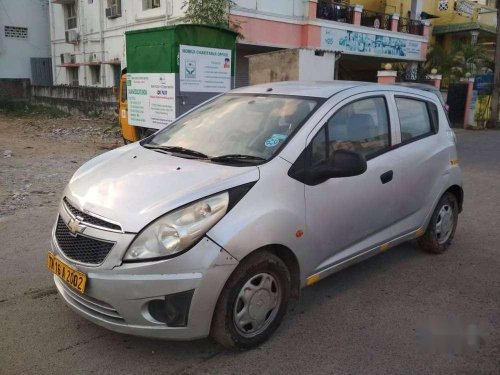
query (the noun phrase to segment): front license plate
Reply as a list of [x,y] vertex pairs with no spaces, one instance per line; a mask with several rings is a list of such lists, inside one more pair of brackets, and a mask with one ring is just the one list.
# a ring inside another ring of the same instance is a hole
[[81,293],[84,293],[87,278],[85,274],[76,270],[62,261],[52,253],[48,251],[47,264],[48,269],[59,277],[65,282],[72,287]]

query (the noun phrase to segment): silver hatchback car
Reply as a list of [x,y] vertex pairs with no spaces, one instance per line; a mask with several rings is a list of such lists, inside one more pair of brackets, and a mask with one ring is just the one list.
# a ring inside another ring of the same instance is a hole
[[343,268],[416,237],[423,250],[434,253],[444,252],[452,241],[464,198],[454,136],[440,101],[434,94],[411,88],[343,81],[330,83],[283,82],[266,84],[234,90],[208,101],[146,139],[100,155],[82,166],[74,175],[65,189],[53,233],[52,247],[47,262],[59,292],[69,306],[84,317],[111,330],[150,337],[185,340],[210,336],[227,347],[250,348],[260,344],[276,330],[285,315],[289,298],[298,297],[301,288],[314,283]]

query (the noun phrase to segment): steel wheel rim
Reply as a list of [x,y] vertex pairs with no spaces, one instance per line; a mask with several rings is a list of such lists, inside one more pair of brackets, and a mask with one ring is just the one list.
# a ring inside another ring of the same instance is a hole
[[280,308],[282,291],[276,277],[268,273],[260,273],[251,277],[243,286],[239,292],[235,304],[233,314],[233,321],[236,328],[241,335],[248,338],[256,336],[265,331],[274,320]]
[[437,240],[440,245],[445,243],[450,237],[453,230],[454,223],[454,219],[452,207],[448,204],[444,204],[441,208],[438,214],[436,222],[436,236]]

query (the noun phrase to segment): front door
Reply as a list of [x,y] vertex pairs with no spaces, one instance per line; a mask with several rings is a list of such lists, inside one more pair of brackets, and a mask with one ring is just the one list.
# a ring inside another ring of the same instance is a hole
[[387,106],[387,98],[383,95],[365,94],[347,100],[336,109],[323,126],[311,134],[310,151],[310,167],[327,162],[335,150],[346,149],[361,153],[367,160],[367,170],[362,175],[342,178],[333,178],[313,186],[305,184],[305,192],[307,229],[311,237],[311,252],[316,264],[310,264],[312,270],[317,272],[363,251],[386,241],[392,237],[391,225],[395,222],[396,201],[395,196],[398,177],[395,173],[398,162],[390,151],[391,141],[391,130]]

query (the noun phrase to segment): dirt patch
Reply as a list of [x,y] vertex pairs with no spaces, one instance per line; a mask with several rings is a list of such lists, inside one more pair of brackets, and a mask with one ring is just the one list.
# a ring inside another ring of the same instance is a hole
[[111,121],[100,119],[93,119],[70,116],[60,117],[54,117],[43,113],[34,115],[24,113],[18,116],[0,113],[0,218],[13,213],[18,210],[33,207],[56,206],[59,202],[60,196],[69,179],[78,167],[91,158],[108,150],[121,146],[122,142],[118,125]]

